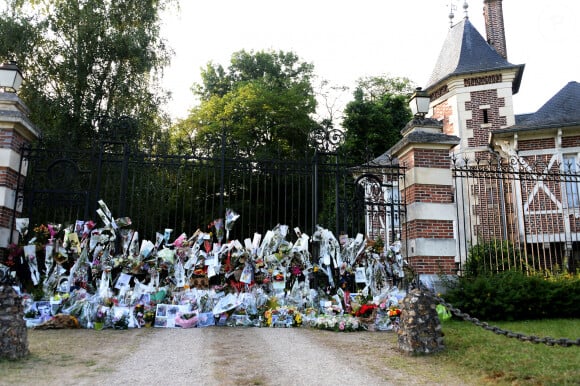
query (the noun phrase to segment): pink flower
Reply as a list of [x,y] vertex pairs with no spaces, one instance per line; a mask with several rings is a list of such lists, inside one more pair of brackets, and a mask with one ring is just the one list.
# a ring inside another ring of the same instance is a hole
[[342,320],[339,324],[339,330],[344,330],[345,328],[345,322],[343,321]]

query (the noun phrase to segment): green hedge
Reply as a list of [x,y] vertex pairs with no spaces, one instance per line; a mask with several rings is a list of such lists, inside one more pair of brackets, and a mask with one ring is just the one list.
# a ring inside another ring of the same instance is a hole
[[482,320],[525,320],[549,318],[580,318],[580,275],[563,275],[548,277],[538,274],[527,275],[521,272],[511,271],[506,271],[495,274],[480,275],[475,277],[463,277],[453,284],[449,283],[449,287],[445,295],[446,300],[460,310]]

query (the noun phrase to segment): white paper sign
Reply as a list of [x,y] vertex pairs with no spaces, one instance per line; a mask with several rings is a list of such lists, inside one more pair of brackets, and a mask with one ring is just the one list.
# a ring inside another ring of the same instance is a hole
[[362,267],[357,267],[355,271],[355,279],[356,283],[365,283],[366,285],[367,281],[365,271],[366,270]]
[[128,274],[124,273],[121,273],[116,283],[115,288],[121,290],[129,288],[129,282],[132,276]]

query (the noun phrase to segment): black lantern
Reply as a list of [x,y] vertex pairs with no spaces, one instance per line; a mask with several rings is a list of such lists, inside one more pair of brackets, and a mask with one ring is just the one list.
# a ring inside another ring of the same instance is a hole
[[17,92],[20,87],[22,83],[23,79],[21,72],[17,65],[15,61],[9,61],[11,62],[6,62],[0,65],[0,88],[4,89],[4,91]]
[[409,105],[414,116],[424,118],[426,114],[427,114],[429,110],[430,98],[427,92],[423,91],[419,86],[413,94],[409,102]]

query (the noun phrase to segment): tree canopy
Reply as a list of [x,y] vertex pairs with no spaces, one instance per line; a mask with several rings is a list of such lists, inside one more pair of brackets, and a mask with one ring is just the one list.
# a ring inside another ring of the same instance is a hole
[[222,133],[226,133],[229,151],[238,155],[266,157],[275,154],[289,156],[302,153],[307,149],[309,132],[317,124],[311,117],[316,107],[316,102],[311,81],[313,74],[313,65],[302,61],[293,52],[269,51],[248,52],[243,50],[233,54],[228,69],[209,62],[201,74],[202,82],[194,86],[193,90],[200,99],[200,105],[191,110],[189,116],[173,129],[174,145],[182,149],[189,147],[194,154],[212,154],[220,143]]
[[127,115],[136,120],[141,133],[141,140],[147,138],[147,144],[159,143],[161,136],[158,127],[168,121],[161,109],[166,96],[157,86],[157,75],[169,61],[170,51],[159,35],[159,13],[174,0],[145,1],[127,0],[85,0],[79,1],[57,0],[13,0],[9,9],[3,11],[0,17],[0,56],[16,60],[24,73],[26,81],[19,94],[31,110],[31,119],[41,129],[45,142],[74,147],[90,143],[96,136],[102,116],[117,117]]
[[359,79],[353,95],[354,100],[348,103],[344,112],[343,128],[345,129],[345,138],[340,150],[351,156],[357,161],[363,163],[384,153],[395,144],[401,138],[400,131],[411,118],[411,113],[407,103],[409,97],[415,88],[409,79],[395,77],[377,76]]

